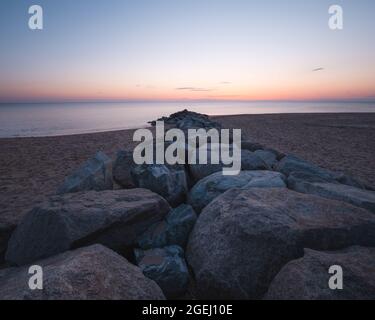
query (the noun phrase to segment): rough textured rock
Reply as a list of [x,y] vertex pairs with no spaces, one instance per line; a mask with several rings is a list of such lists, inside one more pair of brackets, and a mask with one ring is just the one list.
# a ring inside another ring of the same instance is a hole
[[177,167],[174,169],[165,165],[138,165],[132,171],[133,180],[138,187],[148,189],[164,197],[171,205],[175,207],[184,202],[188,191],[186,174],[183,167]]
[[253,153],[260,158],[271,168],[273,168],[277,163],[277,156],[275,153],[268,150],[257,150]]
[[7,224],[1,225],[1,222],[0,224],[0,265],[3,263],[5,254],[7,247],[8,241],[12,233],[16,226],[14,225]]
[[290,187],[300,182],[317,183],[330,183],[328,182],[334,183],[338,183],[333,179],[327,178],[323,178],[319,176],[309,173],[300,171],[298,172],[291,172],[287,178],[287,183],[291,186],[287,185]]
[[57,193],[58,194],[70,193],[84,191],[97,190],[95,191],[109,190],[113,188],[112,167],[112,160],[108,157],[102,152],[98,152],[94,158],[90,159],[85,163],[71,175],[67,177],[62,185],[58,188]]
[[339,183],[347,185],[358,188],[364,189],[373,190],[373,188],[360,181],[340,172],[334,172],[317,166],[304,160],[292,155],[288,155],[283,158],[276,166],[276,170],[281,172],[288,176],[293,173],[305,174],[310,177],[320,178],[327,182]]
[[241,162],[241,170],[267,170],[271,169],[263,159],[258,156],[253,152],[251,152],[247,150],[242,150],[241,157],[242,161]]
[[188,196],[188,202],[198,213],[213,200],[221,194],[232,188],[250,188],[263,187],[267,188],[286,187],[284,180],[285,178],[282,173],[269,171],[241,171],[239,175],[235,176],[223,176],[221,172],[215,173],[201,180],[193,187]]
[[[138,165],[134,162],[133,155],[133,150],[121,150],[117,152],[116,159],[114,163],[113,170],[113,176],[115,181],[121,186],[125,188],[134,188],[136,187],[131,175],[132,169]],[[157,151],[158,150],[165,152],[172,143],[173,142],[167,141],[160,142],[154,139],[146,141],[142,143],[143,147],[146,148],[152,149],[153,154],[152,155],[153,163],[157,163],[156,159]],[[185,145],[183,144],[178,148],[185,149]],[[179,166],[169,166],[167,163],[166,166],[174,168]]]
[[37,262],[43,269],[43,290],[30,290],[28,284],[31,276],[28,272],[28,267],[12,268],[0,270],[0,300],[137,300],[164,299],[164,295],[155,282],[145,277],[139,268],[131,264],[124,258],[102,245],[94,245],[68,252]]
[[[375,248],[351,247],[340,251],[332,252],[320,252],[307,249],[303,258],[289,262],[279,273],[272,282],[265,299],[290,300],[375,300]],[[329,280],[332,275],[328,273],[330,266],[342,266],[343,272],[343,290],[331,290],[329,287]]]
[[197,219],[197,216],[193,209],[190,205],[183,204],[178,207],[170,211],[165,220],[152,226],[138,238],[138,245],[140,248],[145,250],[155,248],[160,248],[172,245],[177,245],[183,248],[185,248],[191,231]]
[[264,146],[258,143],[256,143],[252,141],[242,141],[241,144],[241,146],[243,150],[247,150],[253,152],[257,150],[261,150],[264,149]]
[[308,194],[312,194],[326,198],[343,201],[368,210],[375,213],[375,192],[337,183],[327,182],[320,178],[299,173],[292,173],[288,178],[288,187],[296,191]]
[[[224,167],[232,167],[231,165],[229,166],[223,164],[220,157],[220,164],[212,164],[212,160],[211,153],[220,151],[220,147],[213,144],[208,147],[207,160],[207,164],[200,164],[198,154],[197,157],[197,164],[189,164],[189,170],[191,175],[194,181],[196,182],[212,174],[223,170]],[[260,158],[250,151],[246,150],[241,150],[241,170],[270,170],[269,166]],[[233,150],[232,145],[228,149]]]
[[[185,130],[195,128],[207,128],[205,129],[214,128],[220,129],[222,125],[210,119],[208,115],[198,113],[189,111],[185,109],[185,110],[172,114],[168,117],[163,117],[157,120],[158,121],[162,121],[166,124],[171,125],[182,130]],[[156,125],[156,121],[151,121],[149,123],[154,126]]]
[[67,194],[60,196],[54,196],[44,203],[34,208],[27,214],[11,236],[6,255],[6,260],[12,264],[22,265],[40,259],[74,248],[95,243],[100,243],[117,251],[131,250],[138,236],[144,232],[151,225],[162,220],[170,210],[168,203],[158,195],[148,190],[142,189],[107,191],[97,192],[93,191],[80,193]]
[[122,150],[117,153],[117,155],[113,168],[113,177],[116,182],[121,186],[124,188],[135,188],[136,186],[132,180],[131,171],[135,166],[135,164],[133,160],[133,151]]
[[[199,147],[195,154],[196,159],[194,164],[191,163],[191,160],[189,160],[188,170],[189,170],[192,180],[195,182],[216,172],[222,171],[224,166],[221,161],[221,156],[220,152],[221,148],[220,144],[206,144]],[[207,159],[206,163],[202,162],[205,159],[201,159],[199,153],[200,149],[207,150]],[[195,150],[192,146],[188,145],[189,159],[193,159]],[[217,154],[219,158],[219,163],[213,163],[213,160],[216,156]],[[233,150],[231,146],[228,147],[231,151]]]
[[335,178],[336,182],[350,186],[362,189],[368,190],[375,191],[375,188],[372,186],[365,183],[360,180],[339,172],[340,173],[335,173]]
[[283,159],[283,158],[287,155],[279,151],[272,148],[265,148],[264,151],[267,151],[272,153],[276,156],[276,160],[279,161]]
[[167,298],[176,298],[182,296],[187,290],[189,279],[189,273],[184,258],[184,252],[179,246],[170,246],[162,249],[155,249],[144,251],[136,249],[135,254],[138,266],[141,268],[145,276],[155,281],[163,291]]
[[288,155],[282,159],[277,165],[276,170],[281,172],[287,176],[293,172],[300,172],[312,175],[319,177],[323,179],[330,180],[334,179],[334,174],[330,171],[315,165],[292,155]]
[[367,211],[345,203],[309,195],[302,194],[283,188],[274,189],[231,189],[211,202],[202,212],[190,236],[187,251],[187,260],[193,271],[196,279],[197,292],[198,298],[241,299],[250,299],[263,297],[271,281],[286,263],[303,255],[303,248],[309,248],[320,250],[335,250],[354,245],[375,246],[375,216]]

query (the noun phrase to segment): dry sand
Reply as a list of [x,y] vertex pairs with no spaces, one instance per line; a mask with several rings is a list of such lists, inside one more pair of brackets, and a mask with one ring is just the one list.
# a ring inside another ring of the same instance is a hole
[[[214,117],[227,128],[242,128],[244,137],[285,153],[292,153],[329,169],[343,171],[361,179],[375,186],[375,114],[282,114],[280,115],[247,115]],[[49,194],[53,194],[66,176],[99,150],[103,151],[113,157],[120,148],[131,148],[134,144],[132,140],[133,130],[54,137],[34,138],[22,138],[0,139],[0,229],[11,223],[16,224],[22,215]]]

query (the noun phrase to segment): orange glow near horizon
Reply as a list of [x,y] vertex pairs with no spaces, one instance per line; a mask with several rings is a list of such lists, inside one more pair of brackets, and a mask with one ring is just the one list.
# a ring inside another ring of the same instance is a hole
[[[32,79],[22,74],[18,77],[0,78],[0,101],[92,101],[139,100],[143,101],[194,100],[236,100],[240,101],[251,100],[334,100],[375,99],[375,66],[365,66],[364,61],[346,68],[340,68],[339,63],[335,66],[316,72],[303,66],[304,62],[298,61],[291,63],[272,63],[266,60],[263,65],[253,61],[247,62],[248,66],[246,70],[239,65],[232,69],[220,68],[216,63],[196,66],[193,64],[179,73],[174,72],[174,66],[159,66],[157,61],[153,70],[151,66],[133,67],[129,69],[123,67],[117,67],[105,68],[89,64],[78,66],[71,66],[65,70],[52,70],[45,66],[36,73]],[[166,68],[163,76],[160,68]]]
[[42,84],[23,85],[21,91],[19,85],[10,86],[2,86],[0,89],[0,100],[17,101],[93,101],[97,100],[102,101],[130,100],[153,101],[204,100],[221,100],[225,101],[232,100],[244,101],[249,100],[330,100],[372,99],[375,98],[375,88],[373,83],[367,83],[355,82],[355,85],[347,85],[338,81],[334,84],[329,81],[321,81],[320,83],[292,82],[289,83],[285,81],[282,85],[267,86],[263,84],[242,85],[228,84],[224,86],[217,85],[207,86],[176,86],[172,88],[165,86],[151,86],[143,87],[135,85],[131,86],[111,84],[112,85],[98,85],[60,84],[56,86],[51,83],[46,85]]

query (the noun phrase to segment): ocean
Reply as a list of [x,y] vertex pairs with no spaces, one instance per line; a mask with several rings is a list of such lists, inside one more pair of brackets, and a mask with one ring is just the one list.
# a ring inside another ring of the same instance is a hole
[[86,103],[64,103],[0,104],[0,137],[31,137],[67,135],[146,127],[147,122],[184,109],[212,115],[257,114],[292,113],[340,113],[375,112],[375,103],[331,102],[192,102],[146,102]]

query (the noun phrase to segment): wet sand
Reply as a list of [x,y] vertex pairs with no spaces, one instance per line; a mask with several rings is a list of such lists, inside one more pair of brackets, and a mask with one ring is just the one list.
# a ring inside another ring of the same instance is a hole
[[[296,114],[219,116],[215,118],[227,128],[240,128],[245,138],[255,141],[285,153],[292,153],[329,169],[341,171],[363,180],[371,185],[375,185],[375,113],[373,114]],[[2,228],[8,228],[10,224],[16,225],[23,214],[47,196],[54,193],[65,177],[73,171],[86,160],[100,150],[114,157],[118,149],[131,148],[135,145],[132,140],[134,130],[119,131],[68,136],[36,138],[20,138],[0,139],[0,233]]]

